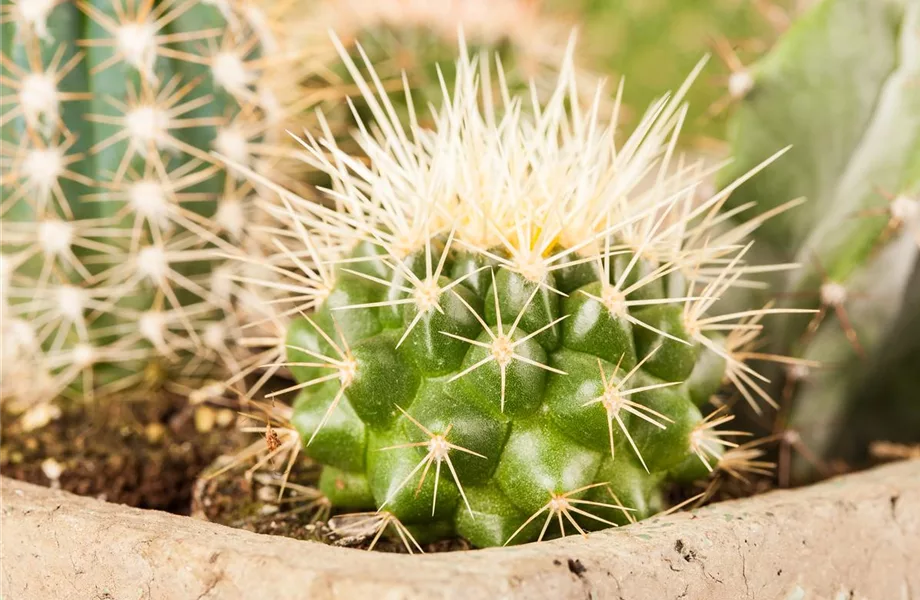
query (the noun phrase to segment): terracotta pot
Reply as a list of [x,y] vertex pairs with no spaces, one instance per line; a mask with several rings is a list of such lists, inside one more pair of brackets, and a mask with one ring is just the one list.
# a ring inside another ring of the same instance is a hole
[[251,533],[185,517],[109,504],[6,479],[2,479],[2,598],[11,600],[272,599],[491,599],[498,598],[547,599],[584,598],[636,600],[840,599],[907,600],[920,595],[920,460],[895,464],[792,491],[778,491],[745,500],[724,503],[595,534],[518,547],[422,556],[370,553]]

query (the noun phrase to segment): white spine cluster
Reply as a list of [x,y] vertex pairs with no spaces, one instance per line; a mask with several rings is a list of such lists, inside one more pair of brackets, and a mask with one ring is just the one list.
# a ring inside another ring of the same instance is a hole
[[49,39],[48,22],[49,16],[53,8],[60,3],[60,0],[16,0],[16,8],[19,12],[19,25],[20,29],[36,35],[43,40]]
[[30,127],[43,130],[47,132],[49,127],[52,127],[59,117],[59,107],[60,103],[55,79],[46,73],[32,73],[24,78],[19,93],[19,102],[23,110],[27,123]]
[[157,27],[153,23],[145,22],[130,22],[119,25],[115,33],[117,51],[123,55],[125,61],[139,72],[146,78],[152,81],[156,81],[155,66],[157,55]]

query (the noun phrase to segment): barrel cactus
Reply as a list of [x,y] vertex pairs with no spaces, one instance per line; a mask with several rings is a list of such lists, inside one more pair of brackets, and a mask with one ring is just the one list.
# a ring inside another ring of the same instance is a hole
[[[278,232],[279,265],[287,260],[290,314],[300,315],[288,328],[284,363],[298,382],[279,394],[296,392],[291,423],[301,435],[306,454],[324,466],[319,485],[336,509],[377,510],[382,528],[395,519],[421,541],[459,534],[479,547],[518,543],[635,521],[663,509],[668,482],[703,479],[729,457],[737,432],[723,428],[732,417],[708,403],[726,381],[736,383],[755,408],[773,401],[763,392],[763,377],[744,363],[765,317],[781,310],[769,308],[720,313],[716,303],[733,287],[753,284],[756,271],[745,265],[746,237],[763,219],[726,229],[718,210],[732,189],[707,197],[696,194],[707,174],[701,164],[678,157],[673,150],[685,113],[684,89],[652,106],[636,131],[621,144],[614,142],[615,124],[599,116],[598,102],[586,110],[579,108],[576,72],[569,54],[550,100],[526,99],[494,87],[486,57],[460,53],[454,85],[425,128],[416,118],[403,127],[384,89],[373,91],[343,47],[341,53],[376,120],[377,129],[359,128],[355,139],[369,165],[341,150],[331,133],[302,140],[306,159],[332,178],[326,205],[304,200],[243,165],[233,166],[279,194],[281,203],[266,208],[289,228]],[[756,452],[730,457],[737,473],[761,467]]]
[[215,249],[228,252],[248,243],[249,204],[257,189],[222,168],[211,152],[217,151],[271,174],[283,151],[280,147],[290,94],[276,95],[279,74],[286,60],[281,30],[252,3],[223,0],[180,2],[168,0],[4,0],[2,7],[3,191],[2,222],[3,397],[26,405],[68,394],[84,397],[125,390],[144,382],[159,381],[167,369],[194,378],[206,375],[219,357],[229,358],[237,312],[246,309],[231,274],[236,265],[223,265]]
[[[760,178],[740,188],[729,202],[730,207],[754,203],[759,211],[770,211],[782,198],[805,196],[804,205],[771,221],[758,231],[759,247],[768,251],[768,259],[800,262],[802,268],[776,284],[783,299],[819,310],[813,317],[782,319],[771,336],[779,351],[821,362],[821,368],[789,368],[785,388],[790,416],[779,424],[778,431],[786,430],[787,441],[805,443],[819,459],[863,460],[871,442],[878,439],[917,441],[917,375],[914,367],[920,301],[908,289],[920,256],[920,5],[916,0],[824,0],[793,26],[772,52],[751,67],[752,86],[734,118],[731,138],[736,161],[722,174],[726,183],[781,147],[792,145],[792,150]],[[799,461],[799,476],[813,476],[816,461]]]

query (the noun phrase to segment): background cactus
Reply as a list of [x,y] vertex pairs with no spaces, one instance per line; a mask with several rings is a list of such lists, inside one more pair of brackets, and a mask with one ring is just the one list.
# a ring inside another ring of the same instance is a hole
[[530,106],[504,88],[493,89],[488,66],[464,54],[458,63],[454,92],[445,96],[429,130],[413,120],[403,128],[388,96],[370,91],[343,49],[343,56],[380,131],[360,128],[355,139],[370,167],[341,150],[331,133],[303,140],[307,160],[332,178],[330,200],[337,210],[299,198],[249,169],[237,167],[280,194],[283,206],[267,207],[275,219],[289,224],[277,240],[289,269],[292,313],[303,314],[287,329],[287,366],[299,383],[277,393],[298,392],[291,420],[312,458],[325,466],[319,484],[335,508],[380,510],[383,526],[397,519],[423,540],[460,534],[478,546],[491,546],[629,522],[661,510],[666,482],[694,480],[726,463],[737,473],[762,468],[756,448],[732,455],[734,433],[721,427],[732,419],[708,404],[726,380],[737,384],[755,408],[767,401],[760,376],[743,362],[770,308],[723,313],[713,308],[728,289],[751,282],[743,240],[760,219],[720,232],[719,208],[733,188],[700,199],[695,192],[708,173],[674,154],[677,134],[686,115],[682,88],[672,100],[657,101],[624,144],[614,145],[615,127],[598,115],[600,108],[580,109],[574,68],[569,57],[550,100]]
[[791,144],[791,151],[763,176],[741,187],[730,199],[730,207],[756,203],[756,211],[768,211],[788,197],[805,196],[808,202],[768,223],[758,232],[761,250],[770,250],[767,260],[795,260],[803,267],[779,283],[789,301],[821,309],[816,318],[790,319],[772,334],[775,343],[795,355],[822,361],[822,369],[793,369],[787,374],[791,419],[780,424],[801,436],[818,456],[862,460],[872,439],[917,440],[917,372],[917,321],[920,305],[908,288],[920,251],[920,2],[913,0],[826,0],[797,22],[771,53],[750,68],[754,83],[733,120],[731,138],[736,161],[722,174],[727,182],[779,148]]
[[646,106],[692,68],[698,57],[708,52],[716,52],[719,58],[710,65],[701,81],[688,92],[690,107],[684,142],[699,143],[701,135],[720,140],[724,137],[724,116],[730,113],[729,105],[742,96],[751,82],[746,66],[767,51],[794,17],[801,3],[788,0],[586,0],[572,1],[548,0],[546,11],[551,14],[562,14],[579,23],[581,31],[582,53],[586,63],[599,72],[625,77],[627,85],[624,96],[625,117],[633,124],[641,117]]
[[[541,92],[553,84],[553,70],[562,57],[570,30],[565,22],[547,16],[538,2],[527,0],[448,0],[444,2],[389,0],[329,0],[322,2],[304,0],[301,4],[305,16],[302,27],[294,34],[299,46],[312,48],[322,66],[305,81],[306,87],[333,101],[326,104],[324,111],[341,142],[349,138],[349,129],[357,124],[341,92],[351,90],[350,98],[361,122],[370,124],[375,118],[364,104],[337,52],[328,42],[328,31],[333,30],[361,69],[363,53],[375,67],[374,71],[389,91],[400,91],[405,83],[412,88],[414,107],[406,107],[399,95],[394,95],[393,104],[405,121],[413,111],[418,118],[426,119],[428,102],[439,102],[442,94],[441,76],[448,82],[455,76],[452,72],[459,33],[463,35],[472,52],[483,51],[500,54],[512,89],[523,89],[529,79],[535,79]],[[410,75],[405,81],[401,78],[404,72]]]
[[[310,24],[298,33],[303,45],[323,48],[327,29],[335,31],[355,59],[361,59],[354,46],[358,42],[390,90],[400,90],[402,69],[410,73],[413,98],[422,119],[428,102],[438,102],[441,95],[438,68],[450,79],[457,33],[461,28],[472,51],[483,50],[500,53],[512,90],[523,91],[534,79],[540,92],[552,89],[555,69],[573,25],[580,41],[579,54],[585,67],[580,78],[586,84],[596,73],[610,76],[614,83],[621,75],[627,82],[618,116],[633,127],[649,104],[689,71],[699,57],[714,50],[720,57],[708,67],[706,76],[687,93],[690,105],[683,141],[705,146],[722,139],[725,110],[750,86],[746,64],[766,51],[792,19],[801,3],[784,0],[657,1],[633,0],[563,2],[524,0],[453,0],[441,3],[396,1],[332,0],[325,2],[303,2]],[[334,54],[328,57],[326,77],[313,77],[312,85],[334,83],[336,89],[347,88],[350,80]],[[363,121],[373,120],[359,98],[353,98]],[[604,112],[611,113],[613,89],[606,91]],[[355,125],[346,118],[331,113],[329,118]],[[406,112],[398,97],[393,100],[398,109]]]
[[296,87],[277,78],[277,71],[292,68],[280,27],[254,3],[229,1],[117,0],[3,0],[2,75],[3,202],[2,292],[3,328],[3,397],[27,405],[71,392],[83,397],[129,389],[139,383],[159,382],[167,369],[198,380],[221,359],[235,365],[230,346],[240,311],[252,313],[259,305],[230,276],[237,265],[223,266],[218,253],[249,246],[250,204],[258,190],[223,169],[211,153],[215,151],[280,178],[282,124],[297,110]]

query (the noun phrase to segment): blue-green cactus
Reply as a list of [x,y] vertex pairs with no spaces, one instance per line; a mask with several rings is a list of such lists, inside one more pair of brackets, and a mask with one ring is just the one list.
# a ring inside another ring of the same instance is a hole
[[3,0],[2,86],[3,236],[2,254],[3,372],[2,397],[26,405],[68,394],[87,399],[97,392],[121,392],[156,375],[162,365],[186,375],[201,375],[227,355],[241,303],[227,267],[214,248],[226,253],[242,245],[251,246],[247,233],[252,224],[247,206],[256,190],[222,168],[212,151],[274,173],[287,105],[273,94],[274,73],[283,58],[272,54],[280,42],[258,8],[247,2],[146,0]]

